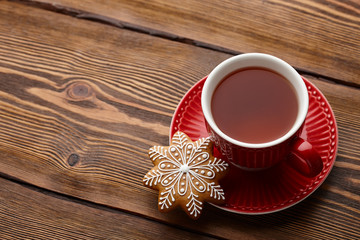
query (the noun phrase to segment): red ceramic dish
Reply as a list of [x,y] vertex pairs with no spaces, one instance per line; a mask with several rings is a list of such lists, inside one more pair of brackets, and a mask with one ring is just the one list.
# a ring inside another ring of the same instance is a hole
[[[338,138],[337,126],[333,112],[328,102],[321,92],[312,84],[307,79],[303,78],[308,90],[309,96],[309,108],[304,127],[302,132],[301,137],[311,143],[315,149],[319,152],[323,161],[324,169],[316,178],[307,178],[299,174],[284,161],[277,165],[269,169],[260,171],[245,171],[233,166],[230,169],[229,174],[221,182],[225,193],[226,203],[218,207],[224,210],[244,214],[262,214],[274,212],[285,209],[298,203],[315,191],[324,181],[329,174],[333,166],[337,152]],[[180,102],[173,116],[170,131],[170,138],[179,130],[185,133],[194,141],[202,137],[208,136],[205,126],[204,119],[201,108],[201,94],[203,85],[207,77],[205,77],[193,86],[186,94]],[[215,155],[218,155],[216,148]]]

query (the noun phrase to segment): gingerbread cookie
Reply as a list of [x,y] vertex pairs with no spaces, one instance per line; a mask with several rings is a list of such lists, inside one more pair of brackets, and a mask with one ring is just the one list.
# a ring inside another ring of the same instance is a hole
[[159,190],[158,207],[161,212],[168,212],[179,205],[191,218],[195,219],[199,218],[203,208],[203,201],[219,204],[223,203],[225,199],[224,192],[218,182],[226,173],[228,166],[226,162],[212,156],[213,144],[209,138],[203,138],[194,142],[185,134],[181,132],[176,132],[173,137],[170,146],[155,146],[149,149],[149,156],[155,166],[144,176],[143,181],[144,185],[154,189]]

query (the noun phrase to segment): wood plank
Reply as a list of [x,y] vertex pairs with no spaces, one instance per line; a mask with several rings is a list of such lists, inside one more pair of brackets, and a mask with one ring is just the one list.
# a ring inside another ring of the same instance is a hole
[[179,229],[116,210],[102,207],[97,205],[76,200],[42,190],[40,191],[35,188],[10,181],[0,177],[0,238],[4,240],[9,239],[162,239],[165,233],[169,239],[214,239],[209,237]]
[[227,49],[231,52],[263,52],[272,54],[285,60],[297,68],[331,78],[340,80],[359,87],[360,63],[360,6],[358,1],[354,0],[345,1],[327,0],[290,0],[218,1],[192,0],[182,1],[180,5],[177,0],[162,0],[114,1],[86,0],[81,1],[65,0],[32,0],[33,3],[49,3],[42,6],[53,10],[72,14],[81,18],[95,19],[128,28],[168,37],[178,40],[214,48]]
[[257,239],[261,238],[288,239],[290,235],[295,239],[303,239],[303,236],[339,236],[347,238],[358,237],[357,227],[360,222],[360,203],[358,199],[360,170],[357,166],[360,159],[359,142],[360,127],[358,121],[360,114],[357,108],[360,102],[358,89],[307,77],[318,86],[329,100],[337,117],[340,134],[340,144],[337,162],[326,184],[305,201],[283,212],[262,216],[242,216],[228,213],[207,205],[204,214],[195,224],[181,210],[161,215],[157,209],[157,193],[142,186],[142,178],[152,165],[147,158],[147,149],[154,145],[167,145],[168,133],[172,113],[183,95],[194,83],[207,74],[217,64],[231,55],[225,54],[84,20],[80,20],[11,2],[4,2],[0,8],[0,172],[35,186],[95,203],[123,210],[215,236],[233,239]]

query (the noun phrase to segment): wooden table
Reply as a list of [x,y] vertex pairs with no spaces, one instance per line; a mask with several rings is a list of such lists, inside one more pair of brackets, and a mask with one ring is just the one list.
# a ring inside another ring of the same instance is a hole
[[[25,1],[0,1],[0,239],[230,239],[360,239],[360,2],[356,0],[266,0],[240,1],[110,0],[39,0]],[[265,52],[284,59],[321,90],[331,105],[336,117],[339,134],[338,154],[332,171],[324,183],[309,197],[295,206],[277,213],[253,216],[229,213],[207,204],[200,219],[195,222],[179,210],[164,214],[157,210],[157,192],[143,186],[142,178],[152,166],[146,152],[153,145],[168,145],[170,123],[176,106],[187,91],[224,59],[246,52]]]

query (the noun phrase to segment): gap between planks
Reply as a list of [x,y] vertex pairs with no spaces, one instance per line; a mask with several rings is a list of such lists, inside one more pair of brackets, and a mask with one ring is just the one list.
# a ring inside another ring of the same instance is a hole
[[[242,54],[243,53],[234,50],[196,40],[183,37],[173,34],[155,29],[150,28],[119,20],[109,17],[73,8],[60,5],[61,4],[40,2],[35,0],[11,0],[9,1],[17,2],[33,7],[55,12],[80,19],[88,20],[124,29],[165,39],[186,44],[227,54],[234,55]],[[360,90],[360,84],[349,82],[320,74],[305,69],[301,69],[297,68],[296,70],[301,74],[311,75],[321,81],[329,82],[355,88]]]

